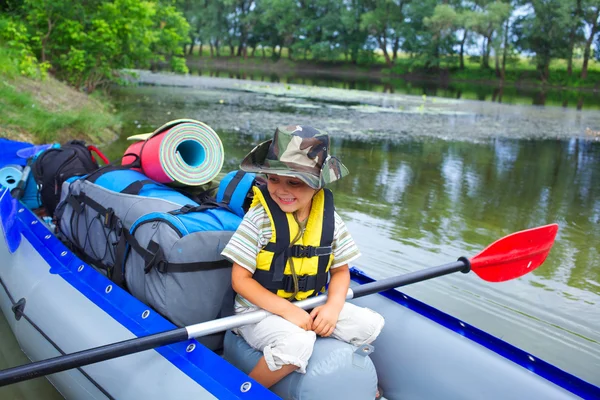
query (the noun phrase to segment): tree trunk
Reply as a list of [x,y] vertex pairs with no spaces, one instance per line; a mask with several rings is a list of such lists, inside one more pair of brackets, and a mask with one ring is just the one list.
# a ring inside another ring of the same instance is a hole
[[494,57],[495,59],[495,70],[496,76],[497,78],[501,78],[501,77],[500,58],[498,53],[497,49],[496,49]]
[[467,37],[468,31],[465,28],[463,36],[460,43],[460,51],[459,55],[460,61],[460,67],[459,67],[462,71],[464,68],[464,48]]
[[251,56],[253,58],[255,57],[256,47],[257,47],[256,45],[252,47]]
[[247,54],[246,47],[246,33],[242,34],[239,41],[239,45],[238,49],[237,54],[238,57],[242,56],[245,54]]
[[572,69],[573,53],[575,42],[576,32],[580,22],[581,18],[580,19],[581,7],[581,0],[577,0],[576,7],[573,17],[573,21],[575,21],[570,31],[569,36],[569,44],[567,58],[568,65],[567,68],[567,72],[568,76],[572,76]]
[[388,67],[392,67],[393,64],[391,59],[387,51],[387,41],[385,37],[377,36],[377,41],[384,55],[385,60]]
[[357,63],[358,58],[359,50],[356,46],[354,46],[351,51],[351,56],[352,64],[356,65]]
[[42,63],[47,61],[46,56],[46,46],[53,28],[54,24],[50,18],[48,18],[47,21],[48,30],[46,34],[42,39],[41,57],[41,61]]
[[540,77],[542,82],[546,83],[548,79],[549,75],[549,67],[550,59],[546,57],[542,61],[538,66],[538,69],[540,73]]
[[590,51],[591,45],[596,34],[598,30],[598,19],[600,15],[600,6],[599,6],[594,17],[594,21],[592,27],[590,35],[586,42],[586,46],[584,52],[584,57],[582,69],[581,74],[581,79],[586,79],[587,77],[588,64],[590,55]]
[[211,41],[209,41],[210,51],[210,57],[213,58],[214,56],[214,52],[213,45]]
[[393,59],[394,63],[396,61],[399,48],[399,37],[397,37],[394,39],[393,50]]
[[502,60],[501,75],[501,79],[504,83],[505,79],[506,63],[508,48],[508,40],[509,22],[509,18],[506,20],[504,32],[503,49]]
[[490,41],[491,43],[491,34],[490,36],[486,36],[484,39],[485,45],[483,61],[483,67],[486,68],[490,68],[489,62],[489,58],[491,50]]

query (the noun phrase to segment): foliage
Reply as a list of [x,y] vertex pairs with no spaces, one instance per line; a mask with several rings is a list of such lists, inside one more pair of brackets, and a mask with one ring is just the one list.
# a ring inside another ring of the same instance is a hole
[[117,71],[126,68],[147,68],[153,63],[169,61],[178,72],[186,72],[186,68],[176,57],[183,55],[183,45],[188,37],[189,24],[175,6],[155,1],[115,0],[110,1],[92,0],[84,2],[73,2],[66,0],[23,0],[21,10],[24,17],[12,32],[14,42],[18,43],[29,52],[21,50],[25,62],[35,54],[41,63],[42,71],[49,69],[59,78],[78,88],[91,92],[99,86],[120,79]]
[[495,67],[494,78],[505,79],[516,52],[534,57],[538,78],[545,82],[552,82],[550,64],[557,59],[567,59],[567,75],[581,66],[581,80],[586,78],[591,51],[600,30],[600,10],[597,0],[314,0],[120,0],[73,2],[66,0],[6,0],[1,9],[16,18],[26,31],[11,29],[26,50],[20,49],[24,72],[35,70],[33,54],[57,76],[77,87],[92,90],[100,84],[119,80],[116,71],[126,68],[145,68],[160,63],[180,72],[188,72],[183,58],[199,48],[198,56],[282,59],[333,62],[345,61],[357,65],[385,65],[389,71],[403,71],[466,68],[465,58],[477,56],[482,72]]
[[[47,142],[57,140],[67,135],[101,141],[107,138],[103,136],[108,129],[116,128],[119,124],[119,118],[106,111],[104,106],[98,101],[86,101],[84,105],[72,106],[73,90],[51,79],[40,82],[21,77],[15,52],[0,46],[0,126],[3,131],[6,129],[18,132],[27,132],[33,135],[37,142]],[[40,97],[52,97],[51,107],[30,94],[45,90],[53,95]],[[64,99],[65,104],[57,108],[56,103],[60,103],[60,99]]]
[[16,73],[25,76],[33,78],[45,78],[50,67],[50,63],[44,62],[40,63],[35,56],[30,45],[26,27],[22,22],[11,18],[0,18],[0,45],[6,46],[0,50],[7,53],[4,58],[9,62],[0,66],[0,72],[14,74]]

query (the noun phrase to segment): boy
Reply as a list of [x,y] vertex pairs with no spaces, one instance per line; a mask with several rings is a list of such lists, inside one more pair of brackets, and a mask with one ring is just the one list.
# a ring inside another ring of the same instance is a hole
[[[232,284],[236,294],[235,313],[243,313],[262,308],[273,314],[260,322],[238,328],[237,332],[254,348],[263,352],[263,356],[249,375],[268,388],[295,370],[304,374],[317,336],[331,336],[357,346],[375,341],[384,324],[383,317],[374,311],[344,302],[350,281],[348,264],[361,255],[342,220],[334,210],[332,193],[323,186],[348,174],[346,167],[336,158],[329,155],[329,137],[326,133],[309,126],[283,126],[276,129],[274,138],[256,146],[242,161],[241,170],[266,174],[268,185],[254,188],[254,199],[240,226],[221,254],[233,262]],[[309,313],[294,305],[293,301],[324,293],[328,282],[327,303],[317,307]]]

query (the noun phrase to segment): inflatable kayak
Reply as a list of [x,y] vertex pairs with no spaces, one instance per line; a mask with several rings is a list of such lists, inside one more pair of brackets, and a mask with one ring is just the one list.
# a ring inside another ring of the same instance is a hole
[[[33,362],[175,329],[174,325],[81,260],[67,248],[35,214],[11,197],[8,189],[0,189],[0,196],[0,287],[0,307],[24,352]],[[374,344],[375,351],[369,355],[377,371],[379,385],[387,399],[479,399],[538,398],[557,399],[580,398],[593,399],[600,398],[599,388],[572,375],[487,333],[393,289],[351,300],[356,303],[376,310],[386,318],[386,326]],[[72,399],[171,399],[184,398],[207,399],[260,399],[279,398],[273,392],[262,387],[219,354],[208,349],[194,339],[189,340],[49,375],[48,379],[66,399]],[[352,270],[353,285],[363,285],[373,280],[357,270]]]

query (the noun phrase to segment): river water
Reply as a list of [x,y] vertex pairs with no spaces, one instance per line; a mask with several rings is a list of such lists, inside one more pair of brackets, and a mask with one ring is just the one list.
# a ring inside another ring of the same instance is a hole
[[[473,274],[457,274],[407,286],[402,291],[474,325],[596,385],[600,385],[600,208],[600,112],[556,107],[522,106],[463,100],[226,79],[141,73],[138,81],[144,84],[115,89],[112,94],[117,109],[124,114],[126,136],[151,131],[171,119],[194,118],[211,125],[219,134],[226,150],[225,171],[236,169],[242,157],[259,141],[268,139],[278,124],[309,124],[328,131],[332,137],[331,151],[349,168],[351,175],[331,185],[338,210],[363,253],[354,265],[378,279],[456,260],[460,256],[472,256],[496,239],[515,231],[555,222],[561,227],[549,258],[540,268],[521,278],[503,283],[486,283]],[[124,137],[103,149],[111,159],[118,159],[128,145]]]

